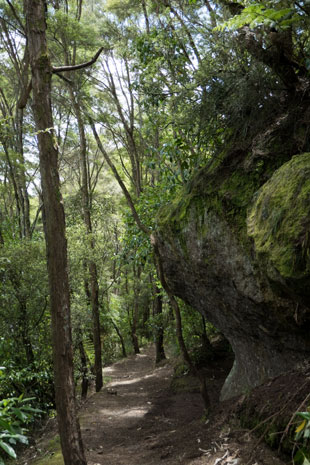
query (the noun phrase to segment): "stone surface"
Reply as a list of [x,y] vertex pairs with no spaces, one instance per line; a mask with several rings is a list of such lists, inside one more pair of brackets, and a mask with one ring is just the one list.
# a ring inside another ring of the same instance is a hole
[[247,230],[249,236],[253,238],[256,256],[259,263],[266,271],[267,277],[286,293],[309,306],[310,302],[310,217],[309,213],[310,199],[310,153],[305,153],[294,157],[275,172],[271,179],[263,185],[256,195],[252,206],[248,213]]
[[[265,379],[289,370],[310,356],[310,312],[307,299],[309,287],[305,291],[304,284],[309,282],[309,253],[308,242],[304,241],[304,261],[299,276],[302,280],[298,292],[292,292],[297,287],[289,284],[296,275],[281,275],[283,269],[274,257],[276,248],[280,264],[289,247],[295,250],[291,243],[296,236],[292,233],[286,234],[284,230],[292,214],[298,194],[295,188],[287,188],[288,179],[295,178],[291,185],[299,186],[300,200],[298,204],[304,210],[298,217],[301,226],[310,216],[310,201],[306,202],[309,176],[302,174],[310,168],[310,154],[303,154],[282,166],[264,186],[259,185],[260,179],[264,179],[265,170],[260,177],[256,172],[247,173],[240,167],[230,171],[219,167],[215,169],[210,167],[201,171],[173,204],[163,210],[158,219],[157,240],[167,281],[174,293],[200,312],[222,332],[230,342],[235,355],[234,366],[222,389],[222,400],[231,397],[262,383]],[[283,180],[280,202],[287,214],[282,214],[282,220],[277,222],[276,234],[268,238],[274,231],[274,227],[265,223],[264,212],[268,212],[268,218],[278,214],[276,209],[281,180]],[[259,194],[254,195],[260,186]]]

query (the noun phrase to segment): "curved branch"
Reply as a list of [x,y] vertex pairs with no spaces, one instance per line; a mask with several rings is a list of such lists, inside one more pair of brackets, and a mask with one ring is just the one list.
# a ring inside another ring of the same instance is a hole
[[131,210],[134,219],[139,229],[145,233],[145,234],[150,235],[151,231],[143,224],[137,212],[135,207],[131,196],[129,192],[121,178],[114,164],[102,144],[95,127],[93,120],[89,116],[89,123],[92,129],[93,134],[97,143],[99,149],[103,155],[106,161],[113,173],[119,185],[122,190],[124,195]]
[[62,72],[73,71],[85,68],[90,66],[96,62],[101,53],[104,49],[104,47],[101,47],[90,61],[80,64],[76,65],[72,65],[56,67],[52,67],[52,72],[57,74],[58,73]]
[[10,0],[6,0],[6,2],[9,6],[16,20],[20,27],[23,32],[24,33],[25,33],[25,29],[23,24],[16,11],[13,5]]

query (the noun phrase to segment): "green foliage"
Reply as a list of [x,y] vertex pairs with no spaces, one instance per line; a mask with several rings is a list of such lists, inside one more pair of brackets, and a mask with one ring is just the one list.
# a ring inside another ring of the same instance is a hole
[[[60,156],[60,174],[66,214],[76,381],[83,370],[78,344],[83,343],[89,369],[94,361],[91,306],[87,288],[90,277],[88,261],[96,262],[99,288],[100,318],[104,364],[109,363],[121,355],[120,332],[127,352],[131,350],[133,329],[141,341],[152,340],[160,328],[165,327],[165,339],[176,353],[175,322],[166,298],[156,279],[149,236],[139,230],[117,187],[98,150],[87,120],[87,114],[92,114],[101,139],[130,193],[141,221],[151,232],[168,219],[178,233],[186,223],[189,206],[194,202],[193,212],[200,219],[206,208],[220,214],[238,233],[245,232],[246,208],[263,175],[268,176],[278,162],[260,150],[259,137],[287,110],[289,98],[279,76],[263,61],[253,57],[238,35],[238,30],[246,27],[255,30],[253,37],[264,51],[276,50],[268,35],[274,29],[278,32],[292,32],[293,67],[304,66],[309,71],[308,2],[302,2],[303,9],[296,2],[237,0],[239,13],[212,31],[205,2],[196,0],[163,2],[145,1],[146,12],[140,0],[116,0],[81,2],[82,10],[78,10],[78,3],[70,0],[55,8],[56,2],[47,2],[48,45],[54,66],[80,63],[90,59],[99,46],[105,46],[101,56],[93,67],[53,77],[53,109]],[[9,35],[19,55],[17,60],[12,60],[3,34],[0,55],[3,72],[0,78],[0,231],[2,239],[0,265],[0,358],[4,368],[0,374],[0,394],[5,397],[24,395],[36,397],[35,403],[45,410],[54,406],[51,356],[49,303],[42,221],[38,223],[32,240],[20,240],[19,212],[15,202],[20,193],[11,180],[20,185],[24,174],[31,199],[31,221],[39,201],[38,188],[29,188],[28,181],[40,186],[35,161],[37,149],[30,104],[24,110],[24,122],[15,121],[15,103],[20,94],[20,77],[25,70],[16,71],[16,63],[22,63],[25,42],[17,20],[7,2],[0,1],[1,17],[8,18]],[[300,229],[288,212],[279,188],[270,212],[264,208],[263,224],[256,230],[259,215],[250,212],[258,254],[271,254],[271,261],[286,279],[301,266],[302,278],[309,272],[309,250],[308,220],[303,217],[309,192],[297,183],[303,198],[299,209]],[[204,337],[216,331],[187,305],[180,302],[185,342],[196,365],[203,365],[209,356]],[[79,129],[72,109],[71,89],[79,105],[86,135],[88,183],[92,224],[91,232],[84,226]],[[284,222],[301,259],[291,259],[291,246],[281,237],[281,249],[276,243],[279,226]],[[207,179],[199,178],[198,185],[189,185],[194,173],[207,164],[216,176]],[[163,313],[154,316],[155,282],[163,296]],[[215,19],[225,21],[224,2],[212,2]],[[26,159],[24,163],[16,134],[19,124],[23,125],[21,138]],[[140,193],[134,183],[135,167],[139,165]],[[305,73],[299,83],[307,96],[308,77]],[[3,437],[4,449],[10,456],[11,438]],[[23,419],[23,407],[15,407],[15,421]],[[13,5],[23,21],[22,1]],[[239,154],[250,153],[254,145],[258,154],[244,158]],[[282,146],[274,148],[272,155],[280,153]],[[308,128],[300,138],[308,140]],[[267,163],[274,165],[267,174]],[[206,224],[201,224],[202,236]]]
[[[0,446],[5,453],[10,457],[15,459],[17,457],[15,448],[18,443],[24,444],[28,444],[28,440],[26,434],[27,430],[25,426],[33,422],[37,416],[43,413],[41,410],[32,407],[31,403],[35,398],[25,398],[21,395],[20,397],[13,397],[0,401]],[[0,464],[4,463],[0,456]]]
[[0,375],[0,393],[2,397],[17,396],[21,394],[28,396],[35,396],[37,404],[42,408],[48,409],[54,406],[53,391],[53,374],[51,356],[50,333],[50,319],[48,309],[48,295],[45,254],[45,248],[42,236],[38,235],[31,240],[5,242],[1,249],[0,271],[1,277],[0,287],[1,291],[0,304],[0,324],[2,335],[0,342],[0,358],[5,369]]
[[287,1],[279,1],[271,0],[273,1],[255,2],[251,1],[239,2],[244,4],[244,8],[242,8],[240,14],[234,16],[234,17],[220,25],[216,30],[222,30],[226,28],[231,29],[239,29],[246,25],[252,29],[263,26],[270,28],[274,28],[285,29],[290,28],[293,24],[301,21],[302,16],[296,6],[287,7]]
[[[31,366],[21,367],[13,360],[5,359],[5,370],[0,375],[0,391],[2,396],[13,395],[20,395],[35,396],[35,400],[36,404],[39,408],[47,410],[55,408],[54,397],[53,370],[50,358],[46,360],[35,360]],[[3,345],[7,345],[6,340]]]
[[302,419],[301,423],[296,427],[295,432],[295,439],[298,450],[294,456],[294,465],[309,465],[310,461],[310,418],[310,414],[309,409],[304,412],[297,412],[296,415]]

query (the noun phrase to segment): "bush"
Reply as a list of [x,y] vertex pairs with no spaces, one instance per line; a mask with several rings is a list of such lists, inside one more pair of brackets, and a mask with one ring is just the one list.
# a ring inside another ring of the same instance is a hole
[[[43,411],[33,408],[30,404],[35,398],[29,398],[23,399],[23,395],[19,397],[13,397],[0,401],[0,447],[3,453],[12,458],[17,458],[16,449],[17,443],[28,444],[28,439],[26,435],[27,429],[24,427],[35,420],[33,419]],[[0,455],[0,465],[4,465],[4,462]]]

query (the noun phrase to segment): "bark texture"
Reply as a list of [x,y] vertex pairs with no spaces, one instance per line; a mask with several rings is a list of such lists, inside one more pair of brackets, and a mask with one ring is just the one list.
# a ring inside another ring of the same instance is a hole
[[51,301],[53,353],[57,415],[61,444],[65,465],[86,465],[78,419],[76,414],[73,366],[69,289],[67,263],[67,246],[65,236],[65,219],[61,196],[58,169],[58,148],[54,132],[50,98],[52,70],[46,43],[46,22],[45,18],[46,2],[42,0],[24,0],[26,19],[27,43],[29,52],[32,75],[33,103],[33,111],[36,127],[39,146],[41,180],[43,193],[49,281]]

